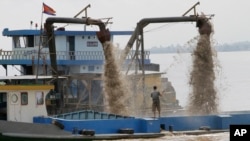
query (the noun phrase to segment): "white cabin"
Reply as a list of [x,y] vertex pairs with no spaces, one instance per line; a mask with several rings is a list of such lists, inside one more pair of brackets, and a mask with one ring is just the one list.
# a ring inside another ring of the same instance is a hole
[[[48,114],[46,106],[46,97],[50,91],[54,89],[54,85],[46,84],[34,84],[32,81],[36,80],[36,76],[10,76],[6,77],[4,76],[0,76],[0,119],[9,121],[26,122],[32,123],[33,121],[33,117],[36,116],[48,116]],[[42,76],[43,80],[48,80],[53,78],[50,76]],[[42,80],[40,76],[38,81]]]

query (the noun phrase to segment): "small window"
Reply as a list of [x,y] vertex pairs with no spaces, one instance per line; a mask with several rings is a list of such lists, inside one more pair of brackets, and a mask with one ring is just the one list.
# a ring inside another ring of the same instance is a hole
[[21,105],[28,105],[28,93],[26,92],[21,92]]
[[0,95],[0,103],[5,102],[7,102],[7,97],[6,99],[7,94],[5,92],[1,92]]
[[94,68],[96,67],[92,66],[88,66],[88,71],[94,71]]
[[87,41],[87,47],[98,47],[98,42],[96,41]]
[[26,46],[29,47],[34,47],[34,36],[33,35],[29,35],[25,37],[27,38],[27,40],[26,38],[27,42]]
[[14,47],[16,48],[20,48],[21,46],[19,36],[13,36]]
[[42,45],[44,48],[48,48],[48,38],[49,37],[45,36],[40,37],[42,38]]
[[43,105],[44,103],[44,96],[43,92],[36,92],[36,99],[37,105]]

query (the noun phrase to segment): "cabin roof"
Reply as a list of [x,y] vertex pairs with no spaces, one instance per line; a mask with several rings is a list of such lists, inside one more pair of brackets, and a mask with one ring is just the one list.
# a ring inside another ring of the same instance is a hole
[[[42,79],[52,79],[55,77],[53,76],[44,76],[28,75],[20,75],[16,76],[0,76],[0,80],[22,80],[20,79],[24,80],[27,79],[25,80],[32,79],[36,79],[36,78],[41,80]],[[165,72],[149,71],[145,71],[145,75],[158,74],[165,74]],[[130,71],[132,70],[128,71],[128,75],[132,75],[135,74],[135,71]],[[60,78],[62,79],[66,79],[67,77],[62,76],[58,76],[59,80]],[[126,74],[126,71],[122,71],[122,73]],[[140,72],[139,70],[138,74],[142,74],[141,70]],[[101,73],[94,73],[97,74],[103,74]]]
[[[22,36],[35,35],[39,36],[41,34],[40,30],[36,29],[30,29],[14,30],[10,30],[7,28],[6,28],[2,31],[2,35],[5,36]],[[62,31],[57,30],[53,33],[56,35],[61,36],[59,35],[63,36],[62,35],[68,36],[79,35],[95,35],[97,34],[95,33],[99,31],[83,31],[85,30],[80,31],[68,30]],[[119,35],[130,35],[134,32],[132,31],[110,31],[111,36],[116,35],[116,36]]]
[[[145,71],[145,73],[144,71],[145,75],[155,75],[155,74],[159,75],[166,74],[166,72],[150,71]],[[135,70],[129,70],[128,73],[125,71],[122,72],[125,74],[127,73],[129,75],[134,75],[135,74]],[[137,74],[142,75],[142,71],[138,71]]]
[[[23,79],[21,80],[30,79],[37,79],[35,78],[40,79],[51,79],[55,77],[53,76],[43,76],[29,75],[21,75],[19,76],[0,76],[0,80],[18,80]],[[57,78],[66,78],[68,77],[64,77],[60,76]]]

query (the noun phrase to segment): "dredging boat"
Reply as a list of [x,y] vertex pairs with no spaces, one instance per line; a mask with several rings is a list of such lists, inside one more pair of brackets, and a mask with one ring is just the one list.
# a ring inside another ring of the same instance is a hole
[[[0,78],[1,82],[0,89],[0,139],[23,140],[53,140],[57,139],[64,140],[94,140],[132,138],[154,138],[164,136],[161,130],[178,131],[183,131],[203,129],[210,132],[213,130],[227,130],[232,123],[239,123],[238,118],[241,117],[241,123],[248,123],[248,119],[249,113],[233,114],[226,114],[203,116],[178,116],[151,118],[146,112],[151,110],[145,108],[146,96],[142,98],[144,109],[140,112],[144,113],[143,117],[135,116],[121,115],[105,112],[105,102],[102,90],[102,83],[103,64],[105,61],[103,53],[102,43],[106,41],[112,41],[114,35],[131,35],[125,50],[125,57],[123,65],[131,69],[136,73],[131,73],[131,70],[124,71],[124,74],[139,78],[143,90],[151,89],[152,83],[157,81],[157,86],[162,86],[163,91],[165,88],[163,82],[169,82],[165,79],[161,80],[162,73],[159,70],[159,65],[151,63],[148,52],[144,50],[143,37],[143,28],[149,24],[153,23],[176,22],[196,22],[199,29],[207,19],[194,14],[193,16],[146,18],[139,21],[135,31],[110,31],[106,29],[105,23],[100,20],[85,17],[81,18],[51,17],[47,18],[44,29],[37,30],[15,30],[3,29],[3,36],[12,37],[12,51],[1,51],[1,58],[0,63],[6,70],[6,76]],[[101,31],[68,31],[64,28],[58,28],[54,30],[54,23],[97,25]],[[20,65],[21,76],[7,76],[7,65]],[[167,104],[175,111],[181,109],[175,96],[174,90],[171,89],[172,92],[170,96],[173,100],[161,104]],[[132,62],[136,57],[138,63],[131,67]],[[132,50],[134,42],[137,42],[135,50]]]
[[[74,121],[79,120],[85,120],[87,121],[94,120],[94,122],[109,123],[108,127],[112,128],[112,120],[122,122],[122,126],[117,127],[118,131],[97,127],[102,131],[94,130],[96,134],[109,134],[123,130],[120,132],[129,132],[134,134],[124,135],[125,134],[110,136],[110,138],[150,137],[163,136],[159,133],[150,133],[144,134],[145,131],[152,129],[140,128],[139,125],[133,125],[135,117],[121,115],[117,115],[113,113],[105,113],[105,107],[102,89],[102,78],[104,58],[102,46],[96,35],[96,31],[68,31],[63,28],[58,28],[54,32],[53,23],[62,23],[97,24],[101,30],[106,30],[103,22],[89,18],[80,18],[51,17],[46,20],[46,31],[42,29],[15,30],[3,29],[3,36],[12,37],[12,51],[1,51],[1,64],[6,70],[6,76],[1,77],[0,93],[1,125],[0,131],[3,139],[20,137],[41,139],[40,133],[47,134],[46,139],[51,139],[56,138],[60,135],[67,135],[72,136],[72,129],[76,128],[80,131],[82,127],[68,127],[57,121],[58,125],[63,125],[65,130],[57,131],[53,124],[49,127],[52,131],[44,129],[44,125],[39,124],[42,121],[41,117],[52,117],[58,119],[68,119],[74,113],[80,116],[77,119],[74,115]],[[161,72],[159,72],[159,65],[151,63],[149,56],[149,52],[145,50],[143,60],[143,76],[145,76],[147,83],[161,79]],[[181,109],[175,95],[174,89],[167,85],[170,91],[166,91],[169,95],[167,99],[173,99],[162,103],[168,105],[170,110],[167,111]],[[129,35],[133,34],[129,44],[133,44],[136,36],[134,32],[130,31],[110,31],[111,40],[115,35]],[[12,76],[8,76],[8,65],[19,65],[20,75]],[[132,61],[136,52],[132,51],[127,54],[125,65],[129,65],[130,59]],[[125,126],[129,121],[131,125],[137,126],[138,130],[132,129]],[[105,136],[103,137],[84,137],[87,139],[109,138]],[[167,79],[163,79],[164,85],[169,83]],[[123,71],[130,75],[131,71]],[[136,74],[142,78],[142,73]],[[136,119],[136,123],[142,120]],[[195,20],[191,16],[190,20]],[[80,137],[72,137],[77,139]],[[151,87],[149,85],[144,86]]]

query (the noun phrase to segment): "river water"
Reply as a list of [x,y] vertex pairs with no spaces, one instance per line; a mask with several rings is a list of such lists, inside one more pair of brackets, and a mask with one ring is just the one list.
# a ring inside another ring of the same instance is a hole
[[[167,135],[163,137],[159,138],[140,139],[125,139],[115,140],[118,141],[229,141],[229,133],[227,132],[223,133],[208,134],[198,135]],[[107,140],[102,140],[105,141]]]
[[[250,110],[250,101],[249,103],[250,95],[249,96],[250,88],[250,64],[249,66],[250,58],[250,54],[249,50],[244,52],[218,52],[214,62],[216,67],[215,68],[216,81],[215,85],[218,95],[219,101],[218,103],[219,107],[219,111],[237,111]],[[181,106],[186,107],[188,103],[188,98],[190,90],[190,87],[188,83],[192,62],[190,53],[178,53],[174,54],[151,54],[150,57],[152,63],[156,63],[160,64],[160,68],[161,72],[165,72],[164,77],[167,77],[172,84],[176,91],[176,95],[179,100]]]
[[[250,110],[250,101],[249,103],[250,95],[249,96],[250,88],[250,64],[249,66],[250,58],[250,52],[246,51],[244,52],[218,52],[216,57],[214,61],[216,67],[215,68],[216,81],[215,86],[218,93],[219,101],[219,111],[239,111]],[[152,63],[156,63],[160,64],[160,68],[161,72],[165,72],[164,78],[166,77],[171,81],[173,86],[175,87],[177,99],[179,99],[180,105],[185,108],[187,106],[190,87],[188,83],[189,80],[192,62],[190,53],[178,53],[174,54],[151,54],[150,57]],[[199,135],[167,135],[163,137],[159,138],[149,139],[122,139],[116,141],[229,141],[229,131],[224,133],[219,133]]]
[[[250,58],[250,52],[218,52],[214,62],[216,67],[215,68],[216,81],[215,85],[218,93],[219,101],[219,111],[239,111],[250,110],[250,103],[249,101],[250,97],[249,93],[250,89],[250,64],[249,66]],[[160,68],[161,72],[165,72],[164,78],[166,77],[171,81],[173,86],[175,87],[177,99],[179,99],[181,106],[185,107],[188,103],[188,96],[190,89],[190,87],[188,83],[192,62],[190,53],[177,53],[175,54],[151,54],[150,57],[152,63],[156,63],[160,64]],[[224,133],[219,133],[199,135],[167,135],[163,137],[159,138],[151,139],[122,139],[116,141],[229,141],[229,131]]]
[[[183,135],[169,136],[165,136],[161,138],[155,139],[151,139],[149,140],[156,141],[229,141],[229,133],[215,133],[217,134],[212,134],[196,135]],[[139,140],[133,140],[136,141],[143,141],[143,139]],[[147,138],[145,141],[148,140]]]

